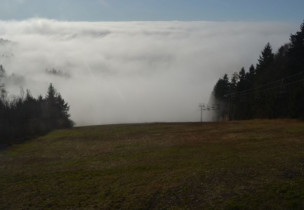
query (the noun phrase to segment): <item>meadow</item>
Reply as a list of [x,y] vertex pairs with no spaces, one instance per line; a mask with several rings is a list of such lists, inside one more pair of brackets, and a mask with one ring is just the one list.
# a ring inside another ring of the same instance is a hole
[[304,122],[293,120],[254,120],[250,121],[221,122],[217,123],[165,123],[110,125],[83,127],[78,127],[71,129],[54,131],[45,136],[34,139],[21,144],[10,147],[0,153],[0,209],[304,209]]

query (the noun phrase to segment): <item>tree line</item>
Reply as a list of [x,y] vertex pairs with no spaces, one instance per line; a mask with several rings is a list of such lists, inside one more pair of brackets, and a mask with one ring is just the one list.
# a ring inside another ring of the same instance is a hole
[[28,89],[26,93],[12,99],[8,98],[4,83],[5,73],[4,67],[0,65],[0,144],[8,144],[19,143],[36,136],[46,134],[46,133],[55,129],[68,128],[72,127],[73,123],[70,119],[69,106],[57,91],[52,84],[49,85],[46,96],[44,97],[40,95],[38,98],[32,96]]
[[251,65],[249,69],[242,68],[239,72],[233,73],[230,77],[226,74],[217,81],[212,94],[216,103],[221,104],[217,114],[219,119],[240,120],[258,118],[297,118],[304,119],[304,21],[299,31],[290,35],[290,41],[279,48],[277,52],[273,52],[271,45],[267,43],[260,56],[256,65]]

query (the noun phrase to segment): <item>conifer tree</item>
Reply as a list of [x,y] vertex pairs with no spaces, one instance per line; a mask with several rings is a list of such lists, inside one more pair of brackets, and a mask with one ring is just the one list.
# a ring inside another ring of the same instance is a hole
[[271,43],[267,43],[260,55],[258,61],[258,63],[256,67],[256,73],[257,81],[256,79],[257,85],[259,85],[265,83],[265,82],[270,75],[269,75],[271,70],[270,69],[270,68],[273,63],[274,59],[274,53],[272,52],[272,48],[270,44]]
[[0,67],[0,100],[3,101],[6,95],[5,85],[4,84],[4,80],[3,82],[5,75],[5,70],[1,64]]
[[303,22],[300,28],[300,31],[296,32],[296,33],[291,35],[290,40],[289,56],[290,62],[290,66],[293,70],[292,69],[292,73],[303,71],[304,67],[304,22]]

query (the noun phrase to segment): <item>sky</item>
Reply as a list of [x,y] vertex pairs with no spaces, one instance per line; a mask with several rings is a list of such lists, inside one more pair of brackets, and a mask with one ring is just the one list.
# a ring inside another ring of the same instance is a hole
[[[282,45],[288,42],[291,34],[297,32],[303,20],[304,0],[281,0],[134,0],[0,0],[0,65],[3,65],[6,71],[5,85],[11,99],[29,89],[33,96],[44,95],[51,82],[71,107],[71,117],[78,126],[101,124],[154,122],[191,122],[200,120],[199,103],[210,103],[212,90],[218,79],[225,74],[231,75],[241,70],[243,66],[247,69],[251,64],[255,64],[264,46],[269,42],[275,51]],[[212,120],[212,113],[204,112],[203,120]]]
[[43,18],[60,20],[79,21],[161,21],[176,20],[187,21],[191,20],[218,21],[285,21],[300,23],[304,18],[304,0],[208,0],[43,0],[0,0],[0,19],[5,20],[19,20],[33,18]]

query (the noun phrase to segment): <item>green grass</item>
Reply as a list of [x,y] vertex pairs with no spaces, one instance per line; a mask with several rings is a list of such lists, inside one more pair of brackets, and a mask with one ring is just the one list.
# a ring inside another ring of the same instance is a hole
[[12,147],[5,151],[0,153],[0,209],[304,209],[304,122],[292,120],[254,120],[252,121],[201,124],[197,123],[162,124],[112,125],[76,128],[69,130],[59,130],[34,140]]

